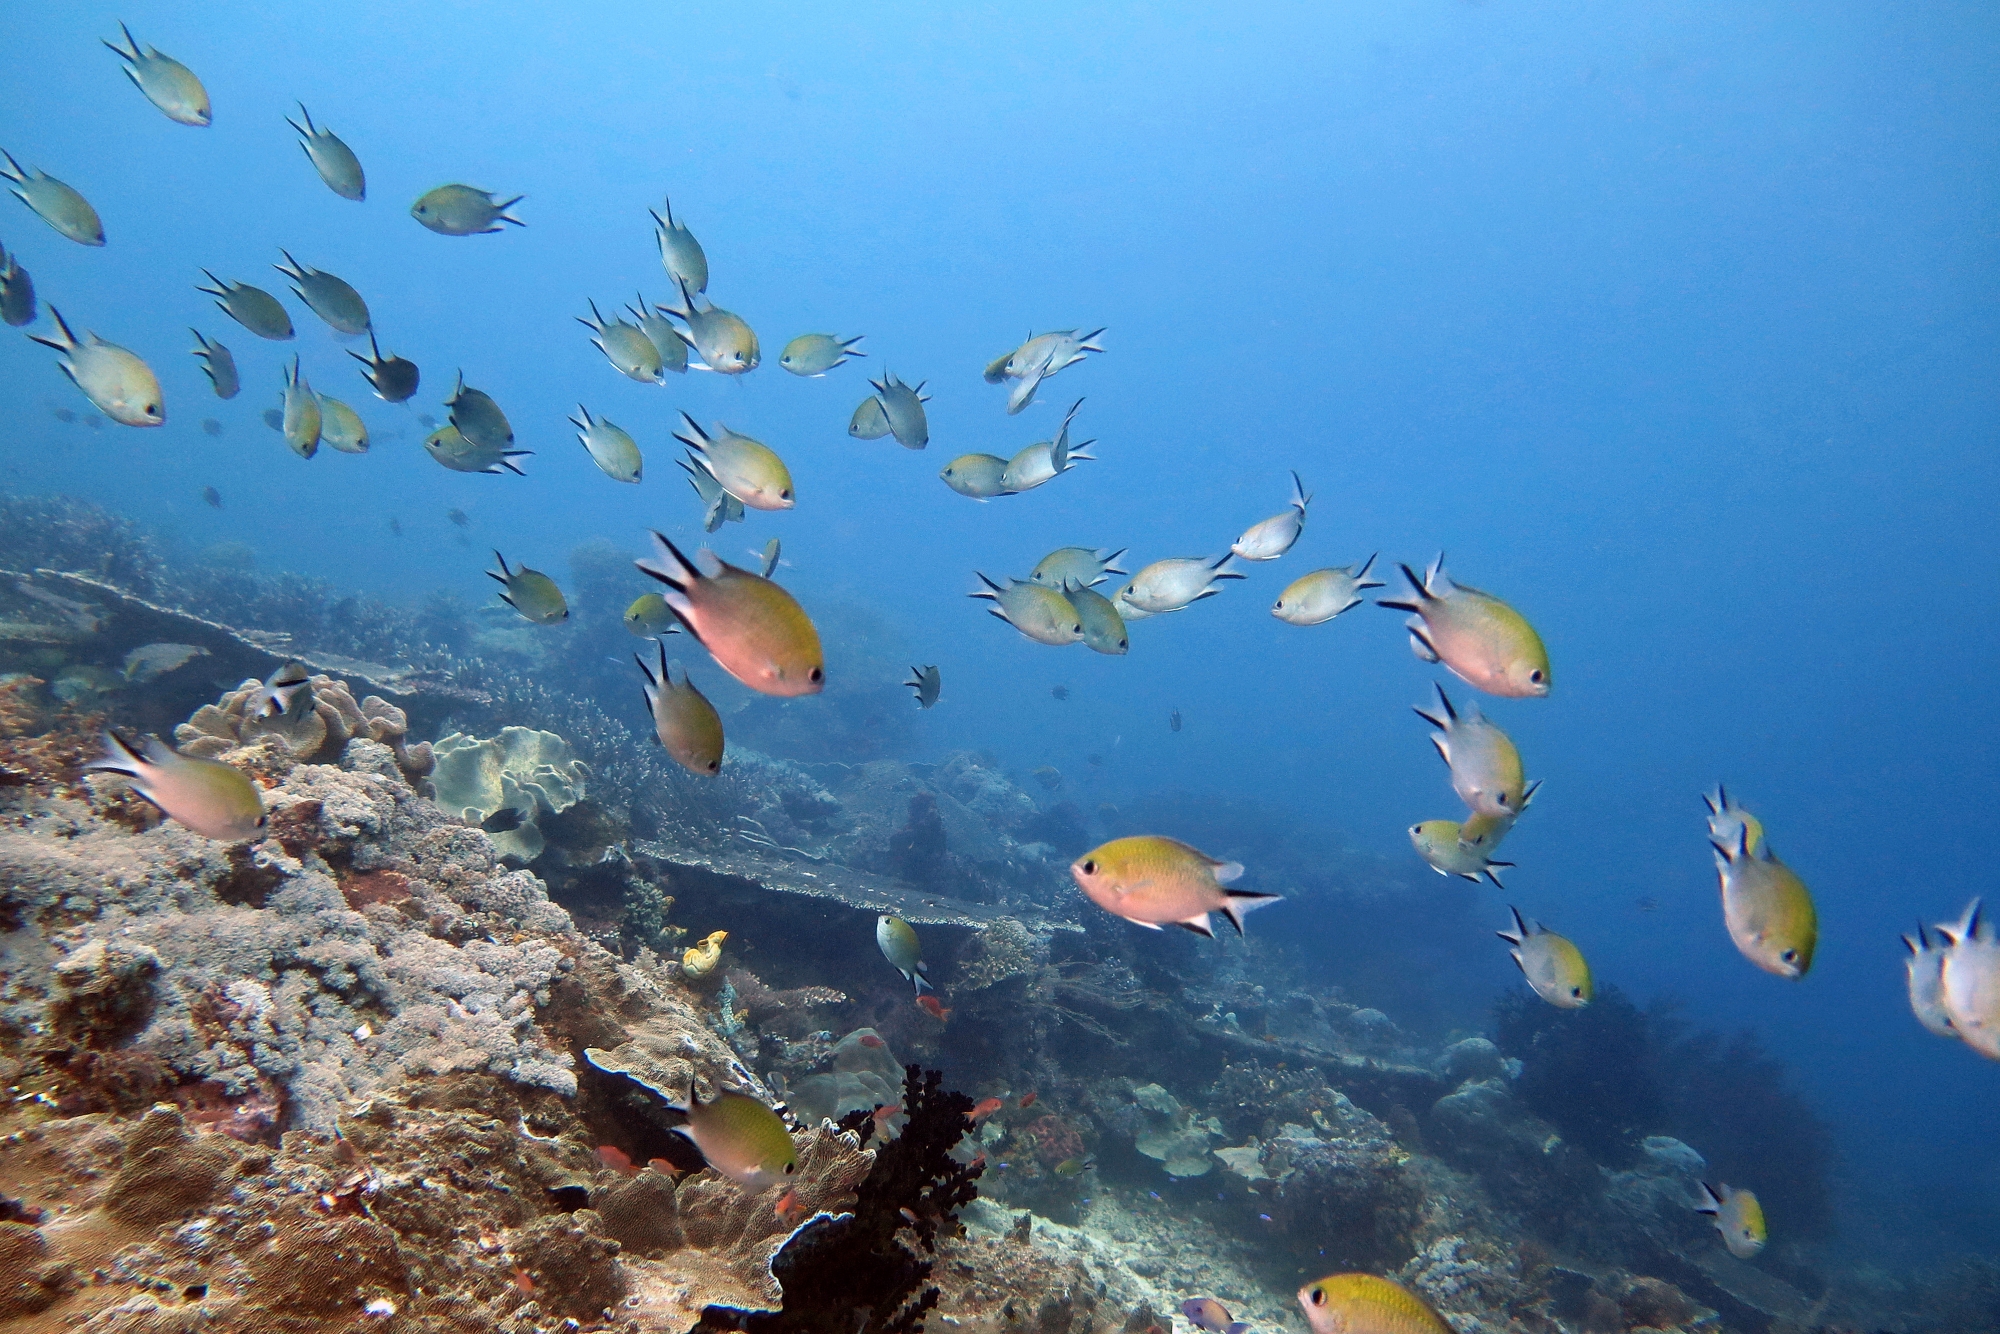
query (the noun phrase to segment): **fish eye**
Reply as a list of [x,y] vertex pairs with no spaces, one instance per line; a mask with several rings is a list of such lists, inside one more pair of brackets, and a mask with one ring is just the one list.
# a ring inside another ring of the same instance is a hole
[[1314,1306],[1324,1306],[1326,1299],[1326,1294],[1322,1287],[1316,1286],[1309,1291],[1309,1298]]
[[1544,674],[1541,670],[1537,669],[1530,672],[1530,681],[1538,684],[1542,682]]
[[784,1171],[788,1176],[796,1171],[796,1162],[787,1162],[784,1167]]
[[824,673],[822,669],[818,667],[814,667],[808,672],[809,680],[815,683],[822,682]]
[[1785,962],[1796,962],[1798,955],[1797,949],[1787,949],[1781,953],[1780,959]]
[[1092,859],[1082,863],[1081,868],[1082,872],[1087,875],[1095,874],[1097,869],[1097,863]]
[[1572,987],[1570,990],[1570,994],[1574,997],[1580,997],[1581,993],[1580,987]]

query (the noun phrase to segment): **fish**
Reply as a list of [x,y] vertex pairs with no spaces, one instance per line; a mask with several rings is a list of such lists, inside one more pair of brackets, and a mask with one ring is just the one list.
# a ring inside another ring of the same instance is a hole
[[1231,546],[1231,551],[1240,558],[1250,561],[1264,561],[1276,559],[1287,553],[1302,534],[1312,496],[1304,492],[1298,473],[1291,473],[1294,487],[1289,510],[1250,526]]
[[249,284],[221,280],[207,270],[202,269],[212,286],[196,285],[196,290],[217,297],[216,305],[226,314],[258,336],[274,341],[286,341],[295,338],[295,330],[289,315],[278,299],[262,289]]
[[709,1167],[755,1192],[783,1183],[797,1171],[797,1150],[781,1117],[755,1097],[726,1090],[719,1091],[713,1101],[703,1102],[691,1084],[686,1111],[687,1125],[677,1129],[700,1150]]
[[215,418],[202,418],[201,425],[204,433],[212,437],[219,438],[224,434],[223,424]]
[[1107,655],[1122,655],[1128,652],[1129,642],[1124,621],[1113,602],[1091,588],[1072,585],[1065,590],[1065,595],[1075,610],[1083,629],[1083,643],[1093,651]]
[[1580,1008],[1590,1003],[1593,995],[1593,984],[1589,968],[1580,951],[1571,941],[1522,916],[1518,909],[1510,906],[1515,930],[1496,932],[1499,937],[1514,946],[1510,953],[1536,994],[1552,1005],[1566,1009]]
[[271,430],[283,432],[283,411],[278,408],[267,408],[261,412],[260,417]]
[[1943,982],[1943,963],[1950,946],[1942,936],[1934,942],[1920,921],[1915,936],[1903,935],[1902,940],[1910,956],[1906,961],[1909,1002],[1913,1013],[1925,1029],[1939,1036],[1956,1038],[1958,1034],[1944,1001]]
[[400,538],[403,534],[403,529],[399,517],[393,515],[387,520],[387,525],[393,536]]
[[202,647],[178,643],[154,642],[129,650],[123,658],[122,670],[127,680],[134,684],[145,684],[179,669],[197,657],[209,656],[210,651]]
[[429,413],[419,413],[416,418],[420,426],[427,431],[435,429],[438,425],[437,420]]
[[921,450],[928,444],[928,423],[923,404],[928,398],[921,393],[923,382],[913,387],[904,383],[891,372],[885,371],[883,380],[869,382],[876,390],[892,435],[906,449]]
[[915,702],[920,709],[929,709],[937,703],[941,692],[941,674],[937,665],[912,666],[912,678],[901,684],[913,688],[915,695]]
[[1368,577],[1377,555],[1372,554],[1358,569],[1351,566],[1316,570],[1300,577],[1287,586],[1272,607],[1272,615],[1288,624],[1306,626],[1322,624],[1363,603],[1360,591],[1387,586]]
[[1393,1280],[1366,1273],[1334,1274],[1302,1287],[1296,1296],[1313,1334],[1453,1334],[1453,1328],[1427,1302]]
[[779,455],[760,442],[734,432],[719,422],[714,435],[704,432],[691,416],[683,412],[684,430],[675,433],[675,438],[688,447],[694,460],[729,494],[750,508],[766,511],[791,509],[796,505],[791,474]]
[[[385,358],[381,353],[373,328],[369,332],[370,353],[365,356],[350,349],[347,354],[362,363],[364,375],[378,398],[391,403],[404,403],[416,393],[420,379],[419,368],[412,362],[394,355]],[[435,423],[425,422],[427,430]]]
[[56,231],[77,243],[89,246],[103,246],[107,240],[99,215],[79,191],[35,168],[23,168],[5,149],[0,149],[0,177],[13,185],[11,192]]
[[321,421],[321,442],[337,451],[352,454],[367,453],[369,446],[369,438],[366,425],[355,410],[343,402],[328,395],[318,393]]
[[2000,941],[1983,921],[1981,899],[1974,898],[1957,924],[1937,928],[1947,942],[1940,975],[1941,996],[1954,1032],[1971,1048],[1986,1058],[2000,1060]]
[[50,408],[51,414],[57,420],[65,424],[74,424],[77,419],[77,414],[69,408],[57,405]]
[[792,595],[772,581],[728,564],[705,549],[691,563],[664,535],[654,531],[654,558],[635,562],[637,569],[668,586],[662,596],[684,625],[728,674],[755,691],[782,697],[821,693],[825,686],[824,656],[816,627]]
[[1483,877],[1497,886],[1501,885],[1496,870],[1512,867],[1512,863],[1491,859],[1487,852],[1461,841],[1459,822],[1437,819],[1410,826],[1409,833],[1413,846],[1428,864],[1441,875],[1456,875],[1476,882]]
[[1072,876],[1088,898],[1114,915],[1154,930],[1171,923],[1212,938],[1211,913],[1220,910],[1241,935],[1247,913],[1280,901],[1282,896],[1227,889],[1245,872],[1241,863],[1219,861],[1180,841],[1156,834],[1113,839],[1072,863]]
[[190,353],[201,360],[203,369],[209,377],[216,396],[224,400],[234,399],[240,391],[240,378],[233,355],[225,345],[208,340],[197,330],[190,328],[197,341],[197,347]]
[[921,994],[915,998],[916,1005],[933,1018],[942,1023],[948,1021],[951,1012],[935,995]]
[[419,223],[435,233],[448,236],[465,236],[503,231],[502,223],[525,227],[524,222],[507,211],[524,199],[523,194],[499,203],[493,193],[461,184],[445,184],[420,195],[409,211]]
[[[1462,849],[1481,852],[1490,858],[1511,831],[1517,817],[1509,815],[1496,815],[1485,813],[1470,813],[1459,826],[1458,840]],[[1523,810],[1529,804],[1524,799]]]
[[1194,1298],[1185,1300],[1181,1305],[1182,1313],[1194,1327],[1210,1334],[1246,1334],[1250,1327],[1247,1323],[1235,1321],[1227,1309],[1215,1298]]
[[34,284],[28,271],[20,266],[17,255],[10,254],[0,247],[0,321],[12,327],[22,327],[34,322],[38,314]]
[[1064,1160],[1051,1169],[1053,1174],[1058,1177],[1066,1178],[1078,1175],[1087,1170],[1094,1165],[1094,1156],[1073,1157]]
[[1105,331],[1101,328],[1081,335],[1075,329],[1032,336],[1011,353],[990,363],[983,374],[987,382],[998,384],[1010,379],[1016,382],[1009,396],[1008,415],[1017,414],[1032,402],[1041,382],[1083,358],[1086,352],[1104,351],[1094,340]]
[[1118,600],[1148,614],[1163,614],[1179,610],[1198,600],[1218,594],[1217,582],[1228,579],[1240,579],[1246,577],[1230,567],[1235,553],[1226,553],[1220,558],[1170,558],[1154,562],[1142,568],[1120,592]]
[[679,624],[662,596],[656,592],[641,595],[630,604],[624,613],[623,622],[627,631],[638,637],[651,637],[679,632]]
[[94,406],[117,423],[137,427],[157,427],[166,421],[160,382],[146,362],[128,349],[106,342],[90,331],[80,342],[53,304],[47,310],[58,331],[55,338],[31,333],[30,340],[66,354],[57,365]]
[[302,264],[281,248],[286,263],[272,266],[293,281],[293,293],[337,333],[354,336],[371,331],[372,321],[366,302],[352,286],[335,275]]
[[1169,719],[1170,731],[1177,733],[1182,730],[1182,716],[1179,710],[1174,710],[1170,712]]
[[1052,697],[1059,701],[1067,701],[1070,694],[1068,687],[1064,685],[1057,685],[1052,687],[1050,692]]
[[1411,585],[1413,601],[1378,600],[1377,606],[1413,613],[1407,623],[1413,652],[1424,662],[1441,663],[1467,683],[1490,694],[1511,698],[1546,697],[1553,681],[1546,647],[1529,622],[1507,603],[1480,590],[1454,582],[1445,570],[1442,552],[1421,578],[1406,564],[1399,567]]
[[995,1096],[989,1096],[976,1103],[967,1116],[970,1121],[977,1123],[1005,1108],[1005,1099]]
[[303,375],[299,358],[295,355],[291,368],[285,374],[282,431],[289,447],[302,458],[310,459],[316,454],[321,438],[323,421],[318,399]]
[[203,501],[212,508],[219,510],[223,508],[223,501],[221,495],[217,489],[211,485],[203,487],[202,494]]
[[174,122],[193,127],[208,127],[212,122],[212,109],[209,95],[198,77],[184,65],[150,46],[142,48],[133,37],[128,27],[120,22],[125,46],[109,41],[102,43],[124,61],[124,72],[153,105]]
[[1066,471],[1077,461],[1095,461],[1095,456],[1085,452],[1095,440],[1088,440],[1072,447],[1069,440],[1069,429],[1083,400],[1079,398],[1070,408],[1054,440],[1032,444],[1017,453],[1008,463],[1001,479],[1006,492],[1016,493],[1034,489]]
[[1438,713],[1416,708],[1414,713],[1436,729],[1430,740],[1450,770],[1454,791],[1475,814],[1512,819],[1523,811],[1540,783],[1527,783],[1518,750],[1504,731],[1484,718],[1476,706],[1469,706],[1467,715],[1460,716],[1441,685],[1434,685],[1440,706]]
[[807,378],[819,378],[854,357],[867,356],[853,346],[862,339],[863,335],[842,339],[833,334],[801,334],[786,344],[780,355],[779,364],[790,373]]
[[662,371],[685,375],[689,367],[689,347],[674,325],[645,300],[642,293],[637,293],[635,303],[626,307],[659,355]]
[[592,342],[620,374],[642,383],[663,383],[664,369],[658,347],[639,325],[619,319],[607,323],[591,300],[591,318],[576,317],[578,321],[596,334]]
[[615,481],[636,484],[642,480],[643,458],[636,443],[629,434],[606,418],[593,418],[586,407],[579,404],[580,419],[573,417],[568,420],[579,429],[578,439],[600,471]]
[[[1005,475],[1009,460],[985,453],[970,453],[956,458],[938,474],[949,487],[960,494],[982,501],[1010,493],[1005,483]],[[864,409],[878,401],[872,398],[863,403]]]
[[313,695],[308,668],[298,660],[287,660],[247,697],[243,705],[243,717],[261,720],[279,716],[300,717],[312,705]]
[[725,491],[708,471],[688,458],[682,458],[675,461],[688,475],[691,484],[704,504],[704,531],[713,533],[725,522],[743,522],[745,515],[745,508],[742,502]]
[[683,679],[676,683],[671,674],[663,641],[658,643],[658,670],[656,675],[641,656],[633,655],[645,679],[641,691],[658,740],[673,760],[692,773],[709,777],[719,773],[724,753],[724,729],[716,709],[683,672]]
[[494,446],[480,445],[466,438],[454,424],[448,422],[431,433],[423,442],[425,450],[437,462],[451,470],[470,473],[499,474],[503,469],[524,476],[523,470],[511,460],[531,455],[533,451],[509,450]]
[[315,126],[303,103],[298,103],[304,126],[287,119],[287,124],[301,136],[300,145],[325,185],[340,197],[357,202],[365,200],[366,188],[364,171],[357,157],[348,145],[329,130]]
[[877,919],[876,936],[878,947],[886,960],[911,983],[918,995],[935,989],[926,977],[927,966],[921,959],[921,946],[915,929],[902,917],[882,913]]
[[1062,646],[1082,641],[1083,627],[1074,605],[1059,591],[1023,581],[1013,580],[1004,588],[981,573],[975,572],[986,588],[967,595],[973,598],[990,600],[998,605],[989,612],[1011,625],[1032,641],[1053,646]]
[[461,528],[467,527],[469,523],[469,518],[463,510],[455,507],[447,510],[446,515],[449,522]]
[[1064,547],[1051,552],[1040,560],[1029,575],[1030,581],[1059,589],[1066,589],[1072,586],[1088,588],[1103,582],[1109,574],[1125,575],[1129,573],[1115,564],[1125,553],[1125,548],[1107,553],[1100,549],[1077,547]]
[[1023,1110],[1033,1105],[1037,1100],[1038,1095],[1036,1091],[1030,1091],[1019,1099],[1017,1106]]
[[1733,1189],[1724,1183],[1713,1187],[1700,1182],[1701,1200],[1695,1211],[1711,1216],[1730,1253],[1738,1259],[1751,1259],[1764,1248],[1768,1239],[1768,1232],[1761,1204],[1754,1193],[1746,1189]]
[[1038,782],[1045,790],[1054,791],[1061,787],[1063,780],[1063,776],[1059,770],[1052,765],[1041,765],[1031,771]]
[[850,436],[861,439],[876,439],[891,433],[891,428],[883,403],[879,397],[870,395],[857,406],[850,418],[848,429]]
[[874,1049],[880,1049],[886,1046],[885,1042],[879,1035],[872,1032],[868,1032],[860,1035],[858,1040],[862,1046]]
[[466,386],[461,370],[452,396],[445,401],[450,411],[448,420],[466,439],[476,445],[505,449],[514,443],[514,432],[505,414],[489,394]]
[[[767,541],[766,546],[760,554],[754,551],[750,554],[758,556],[761,562],[760,575],[769,580],[781,563],[781,546],[780,539],[773,537]],[[782,562],[789,566],[790,562]]]
[[1738,842],[1738,831],[1747,831],[1747,849],[1753,855],[1759,854],[1763,842],[1764,832],[1760,821],[1730,797],[1722,783],[1718,783],[1712,792],[1703,794],[1703,800],[1709,811],[1708,823],[1711,840],[1728,846]]
[[261,837],[269,822],[257,785],[241,771],[220,761],[183,755],[167,746],[156,736],[147,735],[135,744],[110,731],[105,731],[106,755],[83,766],[88,771],[117,773],[130,780],[133,791],[193,833],[219,841],[240,842]]
[[676,284],[684,284],[691,292],[705,292],[709,279],[709,265],[702,247],[684,223],[675,219],[672,213],[670,199],[663,199],[664,218],[657,212],[653,213],[662,264],[668,275]]
[[774,1211],[777,1216],[788,1223],[793,1222],[805,1210],[805,1206],[799,1198],[796,1190],[788,1188],[774,1204]]
[[511,568],[497,550],[493,553],[500,567],[499,571],[486,571],[487,575],[504,586],[499,598],[532,623],[546,625],[568,620],[569,614],[566,600],[555,582],[545,574],[524,565]]
[[748,373],[760,364],[760,350],[756,334],[742,318],[711,303],[705,309],[698,307],[688,285],[683,281],[680,291],[683,303],[678,307],[659,307],[661,311],[682,320],[689,327],[681,336],[700,358],[700,363],[690,362],[690,367],[732,375]]
[[1800,877],[1776,858],[1767,841],[1755,855],[1748,850],[1748,827],[1740,827],[1734,846],[1711,841],[1720,883],[1725,922],[1732,941],[1746,958],[1769,973],[1796,980],[1810,969],[1816,944],[1817,922],[1813,899]]

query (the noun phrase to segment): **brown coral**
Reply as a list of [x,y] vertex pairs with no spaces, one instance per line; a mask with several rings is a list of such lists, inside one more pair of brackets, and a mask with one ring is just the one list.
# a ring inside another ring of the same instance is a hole
[[297,761],[334,761],[351,738],[364,737],[390,747],[403,774],[414,784],[432,772],[435,762],[429,742],[407,744],[408,720],[404,710],[372,694],[357,703],[346,682],[321,674],[309,677],[312,706],[296,715],[282,714],[268,718],[247,717],[247,707],[262,683],[251,678],[221,697],[217,704],[205,705],[175,730],[176,745],[185,753],[211,759],[269,737],[277,739]]
[[625,1294],[625,1282],[617,1260],[622,1245],[604,1235],[600,1217],[587,1209],[574,1214],[546,1216],[533,1221],[510,1240],[508,1248],[544,1306],[555,1313],[582,1319],[595,1318],[617,1304]]
[[119,1219],[138,1226],[152,1226],[186,1216],[206,1206],[234,1174],[238,1158],[225,1141],[214,1137],[198,1137],[189,1131],[180,1109],[164,1102],[149,1109],[126,1146],[123,1164],[105,1197],[106,1208]]

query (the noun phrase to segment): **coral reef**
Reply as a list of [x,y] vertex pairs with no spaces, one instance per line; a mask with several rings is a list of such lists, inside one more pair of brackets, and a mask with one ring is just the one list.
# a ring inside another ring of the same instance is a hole
[[253,746],[268,736],[277,739],[298,761],[337,762],[349,740],[360,736],[388,747],[404,776],[418,783],[432,772],[435,762],[431,743],[408,741],[409,723],[406,711],[371,693],[357,703],[348,684],[321,673],[307,677],[307,706],[263,718],[247,716],[246,710],[262,683],[250,678],[211,705],[204,705],[174,731],[175,746],[183,753],[217,759],[241,747]]
[[479,824],[503,809],[514,814],[512,824],[491,834],[500,855],[535,861],[547,844],[541,825],[581,801],[590,771],[560,735],[511,725],[489,739],[454,733],[438,740],[432,747],[435,760],[431,781],[439,807],[469,823]]

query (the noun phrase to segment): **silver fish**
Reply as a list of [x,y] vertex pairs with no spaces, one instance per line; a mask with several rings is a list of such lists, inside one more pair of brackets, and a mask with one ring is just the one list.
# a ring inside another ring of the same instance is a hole
[[383,357],[376,338],[371,328],[369,333],[370,353],[366,356],[350,350],[347,354],[362,363],[364,375],[378,398],[391,403],[403,403],[414,395],[419,385],[420,371],[414,363],[396,356]]
[[937,703],[941,692],[941,673],[937,665],[912,666],[912,679],[902,683],[915,691],[915,701],[920,709],[929,709]]
[[291,340],[295,335],[293,324],[281,303],[269,293],[251,285],[220,280],[208,270],[202,269],[213,286],[205,287],[197,285],[196,290],[218,297],[216,304],[223,312],[260,337],[276,341]]
[[80,342],[53,305],[47,309],[58,330],[58,337],[29,334],[31,340],[66,354],[58,366],[100,411],[121,424],[139,427],[159,426],[166,420],[159,381],[144,359],[89,332]]
[[504,413],[493,398],[485,392],[466,386],[461,370],[452,396],[445,401],[450,411],[448,420],[468,440],[477,445],[504,450],[514,445],[514,433]]
[[287,118],[287,122],[301,137],[300,145],[323,182],[337,195],[356,202],[365,200],[365,175],[357,157],[349,147],[329,130],[315,126],[306,108],[300,102],[299,107],[304,123],[303,127]]
[[526,197],[520,194],[503,202],[498,201],[493,193],[461,184],[447,184],[425,193],[411,207],[411,215],[429,230],[446,236],[464,236],[495,233],[504,230],[500,224],[526,225],[506,211]]
[[684,374],[689,368],[688,346],[672,323],[646,302],[641,292],[634,303],[626,308],[658,352],[663,371]]
[[592,300],[589,304],[593,315],[589,319],[575,318],[597,335],[591,341],[620,374],[642,383],[663,383],[664,368],[658,347],[641,326],[621,320],[605,321]]
[[75,189],[35,168],[25,169],[4,150],[0,150],[0,158],[6,165],[0,168],[0,176],[13,184],[12,193],[59,233],[78,243],[91,246],[103,246],[106,239],[100,218],[88,201]]
[[33,281],[27,270],[18,265],[18,256],[9,254],[0,247],[0,320],[13,327],[20,327],[33,323],[37,313],[36,297]]
[[907,449],[918,450],[925,448],[928,441],[927,416],[923,407],[926,397],[921,393],[923,382],[913,387],[899,380],[893,373],[885,371],[883,381],[869,381],[876,389],[891,431],[897,441]]
[[149,46],[142,48],[133,37],[128,26],[120,24],[126,46],[107,41],[102,43],[125,61],[124,70],[137,88],[170,119],[180,124],[206,128],[213,121],[210,97],[198,77],[184,65]]
[[785,345],[778,363],[790,373],[807,378],[820,378],[832,369],[844,364],[849,358],[867,356],[853,347],[862,339],[862,334],[843,340],[834,334],[802,334]]
[[234,398],[240,391],[240,377],[232,354],[226,346],[206,339],[199,331],[191,328],[198,345],[191,353],[202,361],[203,368],[209,377],[217,397],[226,400]]
[[704,252],[698,241],[682,222],[674,220],[669,198],[662,203],[667,217],[663,219],[658,212],[653,213],[662,263],[671,280],[693,292],[705,292],[709,279],[709,266]]
[[352,336],[371,331],[371,318],[366,302],[352,286],[336,276],[300,263],[281,248],[287,264],[272,266],[295,282],[294,293],[325,322],[339,333]]

